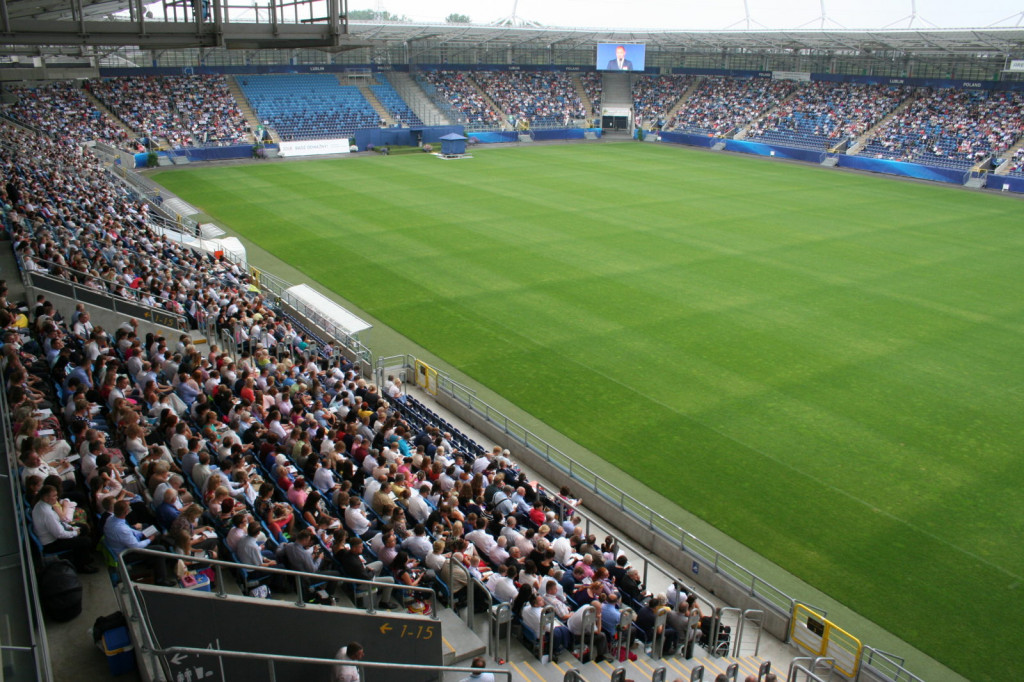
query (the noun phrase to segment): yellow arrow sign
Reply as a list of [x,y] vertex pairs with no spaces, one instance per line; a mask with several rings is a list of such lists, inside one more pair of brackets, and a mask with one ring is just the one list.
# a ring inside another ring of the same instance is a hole
[[391,623],[384,623],[384,624],[380,626],[379,631],[383,634],[387,634],[392,628],[390,624]]

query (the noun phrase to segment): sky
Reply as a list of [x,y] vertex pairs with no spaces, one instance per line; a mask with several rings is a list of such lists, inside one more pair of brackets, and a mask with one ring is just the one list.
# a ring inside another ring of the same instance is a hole
[[[642,0],[637,5],[621,0],[469,0],[349,0],[349,10],[380,9],[418,21],[440,23],[451,13],[467,14],[474,24],[486,24],[512,16],[514,7],[516,17],[549,26],[588,28],[710,30],[746,27],[747,5],[752,28],[786,29],[801,28],[821,28],[824,3],[825,28],[873,29],[880,28],[907,28],[911,21],[913,0],[745,0]],[[1024,27],[1024,0],[984,0],[978,3],[959,0],[917,0],[913,28],[977,28],[995,25]]]

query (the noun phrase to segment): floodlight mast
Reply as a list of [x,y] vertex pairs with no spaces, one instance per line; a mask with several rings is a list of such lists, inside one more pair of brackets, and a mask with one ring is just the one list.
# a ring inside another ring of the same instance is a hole
[[827,13],[825,0],[820,0],[820,15],[817,17],[799,26],[798,28],[804,28],[818,22],[821,30],[825,29],[827,23],[832,23],[836,28],[845,29],[845,26],[828,17]]
[[939,28],[936,24],[918,15],[916,4],[916,0],[911,0],[911,14],[895,21],[884,27],[885,28],[891,28],[907,21],[906,28],[914,28],[914,23],[919,20],[923,23],[933,28]]
[[742,24],[746,30],[750,30],[752,23],[762,29],[768,29],[768,27],[753,19],[752,19],[749,6],[749,0],[743,0],[744,10],[744,18],[737,21],[725,27],[726,30],[734,28],[738,25]]
[[492,26],[501,26],[513,28],[538,28],[543,26],[538,22],[517,17],[518,0],[513,0],[512,14],[489,24]]

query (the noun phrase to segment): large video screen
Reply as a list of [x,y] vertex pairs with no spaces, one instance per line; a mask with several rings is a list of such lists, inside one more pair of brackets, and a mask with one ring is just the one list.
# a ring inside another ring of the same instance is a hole
[[596,69],[603,71],[636,71],[643,72],[645,68],[645,62],[646,44],[600,43],[597,46]]

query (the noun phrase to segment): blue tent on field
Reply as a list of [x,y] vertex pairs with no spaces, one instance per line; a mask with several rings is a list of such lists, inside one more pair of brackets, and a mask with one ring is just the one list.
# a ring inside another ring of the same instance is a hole
[[468,138],[457,133],[450,133],[441,137],[441,151],[442,155],[460,155],[466,153],[466,143]]

